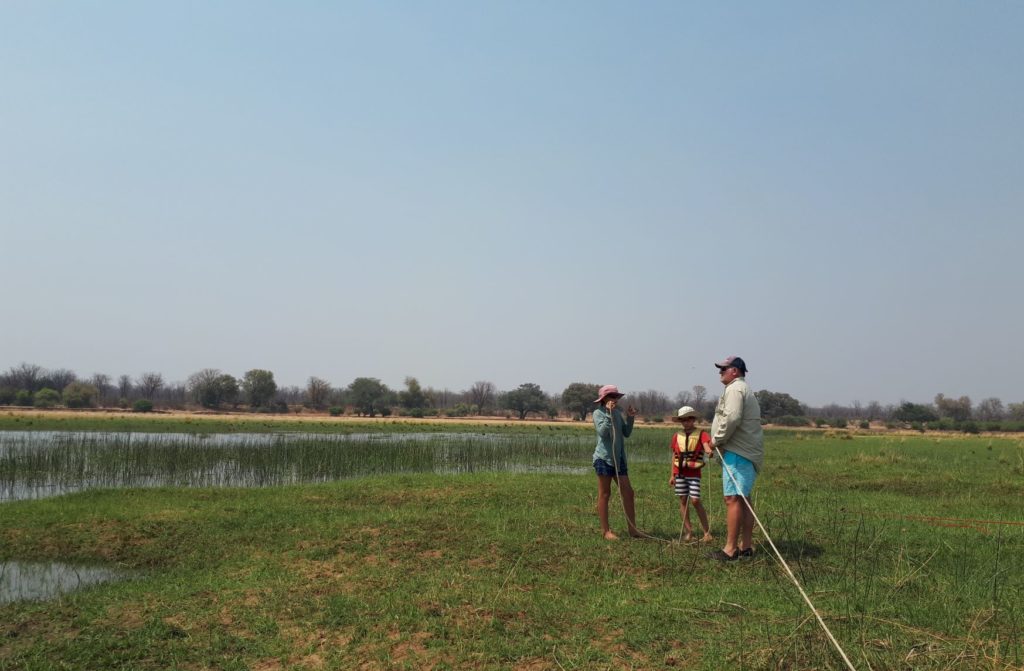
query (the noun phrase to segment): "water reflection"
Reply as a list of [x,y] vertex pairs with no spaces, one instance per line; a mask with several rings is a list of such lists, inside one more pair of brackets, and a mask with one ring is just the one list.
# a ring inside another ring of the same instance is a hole
[[8,561],[0,563],[0,605],[23,600],[42,600],[54,598],[89,585],[123,579],[127,577],[124,573],[109,568],[81,566],[54,562],[42,563]]

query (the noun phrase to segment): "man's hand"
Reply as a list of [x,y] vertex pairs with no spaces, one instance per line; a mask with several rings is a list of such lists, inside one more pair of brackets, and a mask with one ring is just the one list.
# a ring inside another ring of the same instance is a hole
[[627,416],[630,417],[635,417],[637,413],[637,411],[635,407],[631,405],[630,404],[627,408]]

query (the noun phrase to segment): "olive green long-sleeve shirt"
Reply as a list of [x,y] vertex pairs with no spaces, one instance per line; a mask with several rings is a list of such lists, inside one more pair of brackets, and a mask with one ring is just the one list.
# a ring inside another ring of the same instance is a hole
[[738,377],[727,385],[717,405],[711,431],[713,444],[722,451],[730,451],[744,457],[753,463],[757,472],[762,468],[764,457],[764,443],[759,403],[744,378]]

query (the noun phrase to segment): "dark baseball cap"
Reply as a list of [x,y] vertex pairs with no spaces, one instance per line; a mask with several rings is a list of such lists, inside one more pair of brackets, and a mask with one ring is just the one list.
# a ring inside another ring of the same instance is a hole
[[741,357],[735,356],[731,356],[719,363],[713,364],[720,369],[725,369],[731,367],[735,367],[745,374],[749,371],[748,370],[744,361]]

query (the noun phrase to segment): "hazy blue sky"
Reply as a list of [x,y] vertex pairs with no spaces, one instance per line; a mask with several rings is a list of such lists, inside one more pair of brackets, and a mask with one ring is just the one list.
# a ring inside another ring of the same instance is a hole
[[753,388],[787,392],[806,403],[928,401],[936,394],[1024,401],[1020,251],[1024,246],[1024,2],[710,3],[656,2],[48,2],[9,0],[0,4],[0,262],[6,282],[0,321],[0,370],[23,362],[114,375],[159,371],[171,382],[210,366],[239,376],[250,368],[270,368],[281,385],[302,385],[313,374],[344,387],[358,376],[373,376],[396,388],[411,374],[425,385],[461,390],[482,379],[507,390],[529,380],[554,393],[575,381],[617,384],[626,391],[720,388],[712,362],[734,353],[747,359]]

